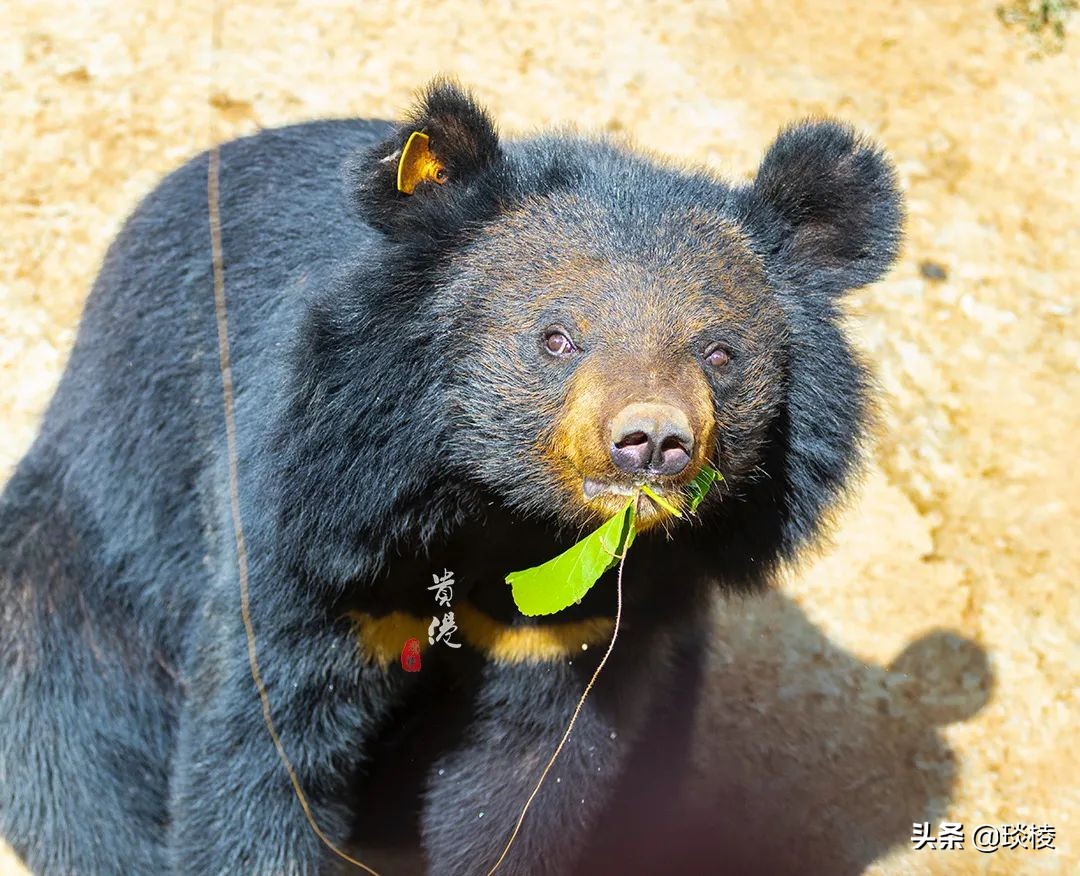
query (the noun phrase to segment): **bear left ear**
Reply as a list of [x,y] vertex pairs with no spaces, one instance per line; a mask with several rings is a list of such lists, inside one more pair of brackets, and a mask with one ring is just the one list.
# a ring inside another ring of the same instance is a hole
[[429,86],[419,105],[389,137],[351,161],[346,171],[355,204],[366,222],[392,236],[418,234],[437,237],[456,230],[465,220],[482,218],[486,198],[478,197],[491,189],[482,185],[483,178],[503,160],[497,133],[489,116],[467,93],[449,81],[436,81]]
[[883,275],[898,255],[903,217],[902,200],[891,164],[878,148],[857,136],[850,127],[829,121],[801,123],[782,132],[765,155],[749,192],[748,219],[757,229],[783,277],[797,287],[832,295],[870,283]]

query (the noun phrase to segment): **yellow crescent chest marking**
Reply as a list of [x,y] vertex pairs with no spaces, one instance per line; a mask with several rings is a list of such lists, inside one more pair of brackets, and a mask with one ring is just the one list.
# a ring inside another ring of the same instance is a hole
[[415,638],[419,644],[422,653],[429,648],[427,636],[430,618],[426,619],[402,612],[392,612],[386,615],[374,616],[368,613],[351,612],[347,615],[354,623],[357,630],[357,636],[362,660],[367,663],[385,667],[400,659],[401,652],[408,639]]
[[[583,645],[591,646],[603,643],[610,639],[614,624],[613,618],[598,617],[572,622],[513,626],[497,621],[465,601],[453,607],[460,641],[499,663],[539,663],[557,661],[581,652]],[[367,663],[387,667],[398,660],[407,638],[416,638],[423,653],[431,649],[427,638],[430,619],[402,612],[394,612],[378,616],[361,612],[350,612],[349,616],[356,626],[361,657]]]
[[593,645],[608,641],[614,625],[613,619],[601,617],[572,622],[511,626],[497,621],[468,603],[462,603],[455,615],[466,643],[497,662],[514,663],[536,663],[560,660],[582,651],[582,645]]

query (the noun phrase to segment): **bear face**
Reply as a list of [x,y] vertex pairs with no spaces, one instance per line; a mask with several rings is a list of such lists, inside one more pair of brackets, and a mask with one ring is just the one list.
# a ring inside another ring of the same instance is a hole
[[[735,226],[721,217],[687,207],[686,193],[678,193],[669,201],[648,198],[628,210],[648,209],[654,215],[630,219],[611,190],[586,197],[568,191],[529,201],[483,230],[455,261],[450,288],[463,305],[472,350],[459,350],[460,380],[472,389],[454,412],[456,428],[469,444],[492,450],[479,474],[489,489],[513,498],[516,508],[584,524],[616,514],[636,484],[645,483],[674,503],[706,462],[716,467],[732,485],[752,470],[773,410],[781,404],[783,318],[767,287],[761,267]],[[646,528],[669,515],[643,494],[637,510],[639,523]],[[499,420],[507,399],[528,399],[513,430]],[[537,436],[530,442],[520,442],[521,434]]]
[[[775,533],[760,557],[788,556],[809,536],[851,470],[867,416],[867,378],[839,328],[836,301],[844,291],[877,278],[897,255],[901,206],[890,165],[877,150],[837,123],[807,123],[780,134],[751,185],[733,186],[699,173],[688,173],[627,153],[610,144],[550,136],[503,145],[486,113],[453,85],[436,83],[412,117],[350,167],[350,180],[361,216],[386,235],[392,255],[384,263],[384,280],[424,308],[443,371],[444,476],[494,496],[513,512],[572,528],[602,520],[621,508],[635,487],[645,483],[678,506],[684,488],[707,463],[724,476],[701,510],[703,519],[720,519],[726,498],[761,507]],[[424,173],[400,189],[403,150],[417,130],[427,136]],[[669,513],[642,494],[637,511],[641,525],[671,524]]]

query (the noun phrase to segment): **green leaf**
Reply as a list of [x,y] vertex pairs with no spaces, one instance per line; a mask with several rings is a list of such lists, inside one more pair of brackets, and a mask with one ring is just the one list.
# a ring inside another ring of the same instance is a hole
[[605,571],[612,567],[632,544],[635,532],[634,512],[637,497],[635,494],[622,510],[589,535],[561,554],[539,566],[511,573],[506,576],[506,581],[511,585],[513,598],[519,610],[528,616],[552,614],[562,610],[582,598]]
[[689,486],[690,501],[689,512],[694,513],[711,488],[714,482],[718,480],[722,481],[723,477],[716,469],[705,464]]

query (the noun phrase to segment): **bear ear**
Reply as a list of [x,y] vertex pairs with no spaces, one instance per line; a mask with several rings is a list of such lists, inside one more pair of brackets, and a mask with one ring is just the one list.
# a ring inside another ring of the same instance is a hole
[[891,164],[877,147],[858,136],[850,127],[831,121],[809,121],[782,131],[765,155],[749,193],[751,225],[756,226],[783,277],[796,287],[832,295],[870,283],[883,275],[898,255],[903,217],[902,200]]
[[481,190],[490,188],[482,185],[483,178],[502,162],[502,153],[495,127],[488,115],[464,90],[450,81],[438,80],[429,85],[417,107],[385,140],[349,161],[346,172],[355,205],[366,222],[390,235],[422,234],[437,237],[456,230],[465,220],[482,218]]

